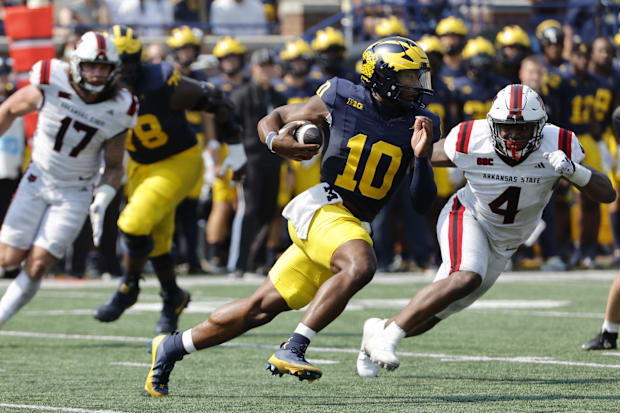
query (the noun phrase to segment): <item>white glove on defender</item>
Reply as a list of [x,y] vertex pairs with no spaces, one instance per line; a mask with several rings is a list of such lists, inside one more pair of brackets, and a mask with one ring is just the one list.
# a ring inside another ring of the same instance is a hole
[[543,153],[543,157],[548,160],[551,165],[554,169],[556,173],[560,174],[571,182],[580,187],[585,186],[589,181],[591,177],[591,171],[580,164],[576,164],[566,156],[564,152],[560,150],[555,150],[557,151]]
[[103,230],[105,212],[108,206],[115,196],[117,190],[109,185],[105,184],[96,188],[94,192],[94,198],[89,208],[89,213],[93,235],[93,242],[96,248],[99,245]]
[[228,144],[228,156],[224,160],[221,165],[219,176],[223,176],[230,167],[235,173],[240,169],[247,163],[247,159],[243,144],[239,143],[240,144]]

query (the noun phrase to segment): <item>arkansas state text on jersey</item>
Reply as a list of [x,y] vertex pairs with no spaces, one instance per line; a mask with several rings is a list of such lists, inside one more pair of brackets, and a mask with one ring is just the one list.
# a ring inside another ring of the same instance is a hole
[[533,152],[522,162],[514,166],[510,166],[501,159],[494,149],[490,128],[487,120],[477,120],[462,123],[453,128],[446,138],[444,148],[447,155],[457,167],[463,171],[468,184],[457,192],[459,201],[473,212],[475,217],[483,227],[497,252],[501,254],[511,254],[532,232],[541,218],[543,209],[551,197],[553,187],[560,178],[543,157],[543,153],[562,149],[573,162],[579,163],[585,155],[577,137],[571,131],[549,124],[544,126],[542,143],[539,149]]
[[85,181],[94,179],[99,169],[102,145],[107,140],[136,125],[137,100],[127,89],[120,89],[113,98],[96,103],[86,104],[70,85],[68,72],[69,64],[55,59],[37,62],[33,67],[30,74],[30,83],[42,90],[44,97],[41,103],[37,125],[33,140],[32,162],[48,177],[74,185],[83,185]]

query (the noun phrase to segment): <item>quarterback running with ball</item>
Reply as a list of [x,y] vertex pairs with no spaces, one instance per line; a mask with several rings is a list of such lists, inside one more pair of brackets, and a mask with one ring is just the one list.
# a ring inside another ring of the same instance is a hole
[[443,261],[433,283],[421,289],[399,314],[389,319],[370,318],[365,322],[361,347],[357,362],[358,375],[365,377],[377,376],[380,366],[392,371],[400,365],[394,352],[401,339],[422,334],[447,317],[468,307],[492,287],[513,254],[535,229],[558,181],[565,178],[592,200],[603,203],[612,203],[615,198],[615,192],[608,178],[601,173],[580,163],[585,155],[577,137],[573,132],[547,123],[547,116],[542,99],[529,87],[517,84],[504,87],[496,96],[486,119],[464,122],[452,129],[448,136],[434,145],[431,160],[433,166],[456,167],[462,170],[468,182],[445,205],[438,219],[437,232]]

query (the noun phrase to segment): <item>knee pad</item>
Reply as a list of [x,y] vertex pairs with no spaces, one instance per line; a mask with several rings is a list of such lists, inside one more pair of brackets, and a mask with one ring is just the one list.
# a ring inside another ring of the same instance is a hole
[[157,273],[161,271],[170,270],[168,269],[173,269],[174,265],[174,261],[173,257],[170,253],[166,253],[155,257],[150,258],[151,263],[155,272]]
[[147,256],[152,251],[154,246],[152,237],[150,235],[146,236],[143,235],[139,236],[128,234],[122,231],[120,231],[122,235],[123,242],[123,246],[126,253],[131,257],[143,257]]

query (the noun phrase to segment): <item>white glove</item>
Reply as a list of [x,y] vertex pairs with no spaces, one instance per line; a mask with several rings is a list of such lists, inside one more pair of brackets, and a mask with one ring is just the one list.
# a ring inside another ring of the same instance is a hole
[[108,206],[115,196],[117,190],[109,185],[105,184],[96,188],[94,192],[94,198],[89,208],[89,213],[93,235],[93,242],[96,248],[99,245],[103,230],[104,218],[105,212]]
[[550,165],[554,168],[555,172],[561,175],[579,187],[583,187],[589,182],[591,175],[591,171],[580,164],[576,164],[566,156],[564,152],[560,150],[555,150],[557,151],[543,153],[543,157],[549,161]]
[[614,161],[613,157],[610,152],[605,142],[601,140],[597,144],[599,151],[601,155],[601,159],[602,167],[603,171],[608,172],[612,170]]
[[242,168],[247,162],[247,157],[243,146],[240,142],[239,144],[229,144],[228,149],[229,153],[222,163],[219,174],[220,177],[225,175],[226,171],[230,168],[235,172]]

